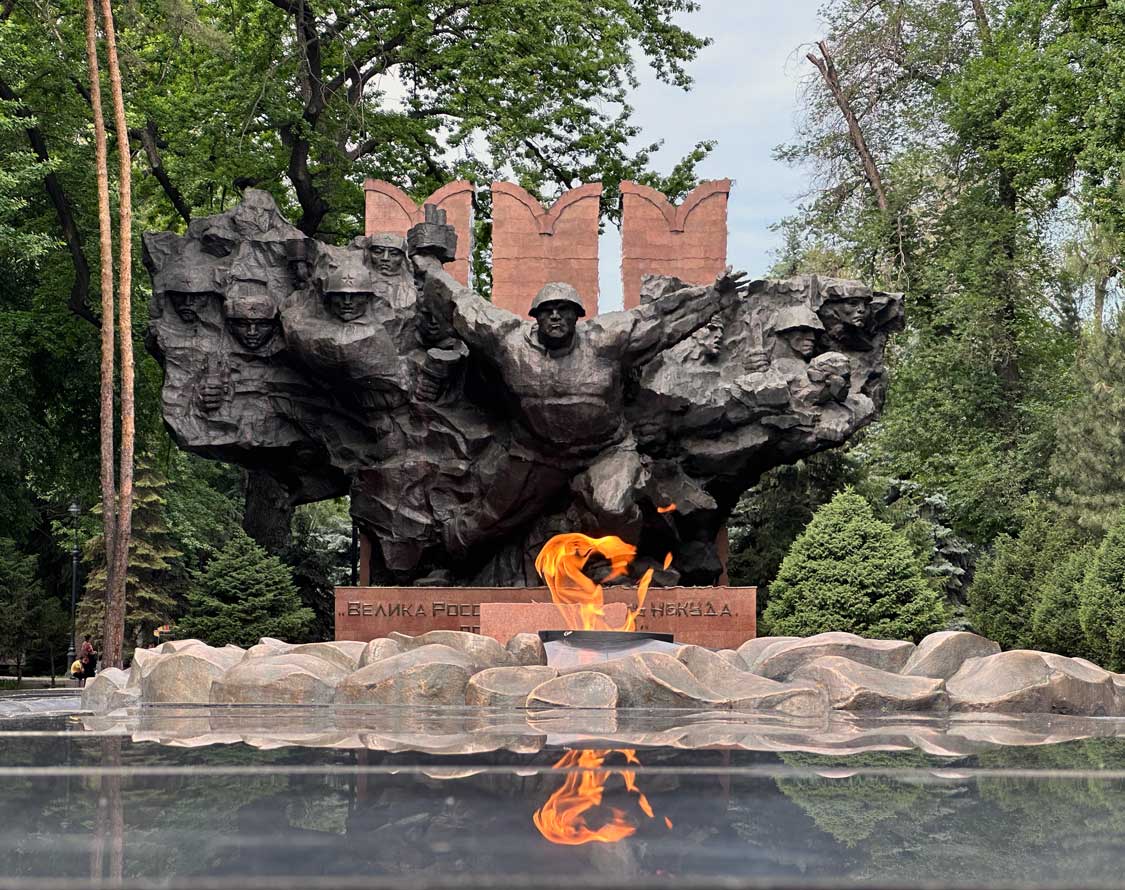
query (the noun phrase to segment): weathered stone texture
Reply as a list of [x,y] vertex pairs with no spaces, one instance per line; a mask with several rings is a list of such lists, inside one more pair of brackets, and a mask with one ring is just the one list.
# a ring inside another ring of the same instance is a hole
[[941,711],[948,704],[943,680],[920,677],[907,677],[842,657],[826,655],[804,663],[791,674],[792,679],[807,681],[826,690],[832,707],[839,710],[862,711]]
[[753,672],[769,678],[779,680],[788,678],[803,664],[824,656],[838,656],[885,671],[897,672],[905,665],[915,648],[911,642],[867,639],[847,632],[829,632],[781,643],[776,647],[765,650],[752,668]]
[[1054,713],[1093,716],[1117,715],[1121,713],[1117,689],[1112,674],[1098,667],[1053,654],[1027,650],[1013,650],[984,657],[969,659],[947,683],[951,710],[958,711],[1017,712],[1026,713]]
[[336,687],[352,670],[335,661],[315,655],[297,651],[308,647],[298,647],[292,652],[243,660],[213,682],[210,692],[211,704],[330,704],[334,699]]
[[928,635],[920,642],[901,671],[903,675],[947,679],[956,674],[967,659],[992,655],[1000,652],[999,644],[978,635],[966,632],[944,631]]
[[526,707],[530,709],[556,707],[586,709],[608,709],[626,705],[619,697],[618,687],[610,677],[603,673],[585,672],[580,671],[549,680],[532,689],[526,699]]
[[464,654],[446,645],[428,644],[382,659],[358,670],[344,679],[337,688],[335,702],[339,704],[459,705],[464,703],[466,687],[470,678],[475,671],[471,659]]
[[522,708],[532,690],[544,683],[555,678],[558,672],[553,668],[540,665],[527,666],[501,667],[486,669],[472,676],[468,684],[465,700],[466,704],[484,707],[499,707]]

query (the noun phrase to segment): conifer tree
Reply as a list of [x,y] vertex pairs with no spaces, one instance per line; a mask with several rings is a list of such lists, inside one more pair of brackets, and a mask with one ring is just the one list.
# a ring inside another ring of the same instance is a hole
[[941,627],[946,617],[941,595],[927,582],[923,568],[907,540],[890,525],[876,518],[868,501],[850,489],[840,493],[818,510],[789,550],[770,589],[771,597],[763,618],[773,634],[802,636],[831,631],[848,631],[875,638],[917,639]]
[[[165,518],[164,490],[168,481],[143,457],[138,463],[134,492],[133,518],[126,583],[126,647],[146,643],[156,628],[171,622],[181,604],[176,601],[186,593],[184,581],[177,575],[176,559],[182,555],[175,546]],[[89,633],[96,636],[102,628],[105,614],[107,569],[103,536],[99,535],[87,542],[86,555],[91,568],[86,581],[86,592],[78,611],[79,634]]]
[[1071,657],[1086,656],[1089,651],[1080,618],[1079,588],[1094,558],[1097,549],[1092,543],[1072,552],[1055,565],[1042,580],[1035,594],[1031,626],[1031,641],[1034,648]]
[[1079,615],[1086,642],[1087,657],[1110,671],[1125,671],[1125,510],[1122,510],[1102,541],[1078,589]]
[[34,556],[21,553],[10,538],[0,538],[0,653],[14,660],[17,672],[17,683],[21,680],[24,660],[28,649],[34,644],[38,629],[38,608],[43,598],[43,592],[36,575],[36,560]]
[[968,617],[975,631],[997,642],[1006,649],[1035,647],[1033,618],[1046,577],[1080,546],[1073,528],[1060,520],[1059,514],[1037,498],[1028,498],[1022,509],[1024,524],[1015,535],[1003,534],[996,539],[993,551],[980,560],[968,596]]
[[1085,336],[1075,365],[1076,395],[1060,411],[1057,424],[1057,445],[1051,465],[1056,496],[1067,517],[1079,527],[1103,535],[1125,505],[1125,329],[1118,325],[1100,332],[1094,330]]
[[300,641],[314,620],[313,610],[303,606],[289,567],[256,544],[240,529],[236,529],[231,539],[198,576],[195,589],[188,594],[188,612],[176,627],[181,638],[196,637],[214,646],[233,644],[250,646],[266,635],[291,641]]

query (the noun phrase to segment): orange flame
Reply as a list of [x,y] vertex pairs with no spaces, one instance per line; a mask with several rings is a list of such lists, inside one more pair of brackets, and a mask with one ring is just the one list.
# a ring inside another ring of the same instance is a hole
[[[654,573],[652,568],[646,570],[638,583],[636,608],[630,610],[624,624],[618,628],[608,628],[604,619],[604,594],[602,586],[581,572],[591,556],[596,552],[610,561],[611,570],[608,579],[624,576],[636,553],[636,548],[615,536],[592,538],[580,533],[566,533],[552,537],[542,548],[535,561],[535,567],[551,592],[553,602],[557,605],[578,605],[581,624],[580,629],[586,630],[603,629],[635,631],[637,616],[644,604]],[[673,557],[670,552],[663,561],[665,570],[670,566]],[[570,620],[566,610],[560,610],[569,624]]]
[[[544,838],[553,843],[563,845],[581,845],[593,842],[615,843],[635,833],[636,827],[622,810],[610,806],[608,820],[599,828],[591,828],[587,822],[587,814],[601,803],[606,782],[615,772],[621,774],[627,790],[638,795],[638,806],[649,819],[654,818],[653,810],[647,798],[636,785],[634,769],[602,769],[604,762],[613,750],[570,750],[554,766],[572,769],[563,784],[533,816],[533,822]],[[621,749],[615,752],[622,754],[628,763],[639,765],[634,749]],[[665,816],[665,823],[670,830],[673,823]]]

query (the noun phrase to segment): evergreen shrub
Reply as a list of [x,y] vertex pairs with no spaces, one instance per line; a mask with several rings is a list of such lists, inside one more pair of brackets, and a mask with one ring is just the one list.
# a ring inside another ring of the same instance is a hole
[[314,619],[312,610],[303,606],[289,567],[276,557],[270,555],[239,529],[197,577],[195,589],[189,593],[187,613],[175,628],[180,638],[198,638],[213,646],[231,644],[250,647],[265,635],[297,643],[302,641]]
[[832,631],[848,631],[868,637],[917,640],[928,633],[940,629],[947,618],[941,595],[928,583],[924,571],[909,542],[890,525],[876,518],[866,499],[848,489],[820,508],[789,550],[771,587],[771,599],[763,616],[771,634],[803,636]]
[[1108,670],[1118,672],[1125,670],[1125,510],[1122,510],[1109,529],[1092,560],[1078,589],[1079,617],[1085,638],[1087,657]]
[[[968,591],[968,616],[974,631],[996,641],[1005,649],[1033,648],[1037,645],[1032,621],[1046,579],[1080,548],[1073,527],[1037,499],[1029,499],[1021,510],[1024,520],[1022,528],[1014,535],[1002,534],[996,539],[992,552],[979,561],[973,582]],[[1054,608],[1061,606],[1057,596],[1053,596]]]

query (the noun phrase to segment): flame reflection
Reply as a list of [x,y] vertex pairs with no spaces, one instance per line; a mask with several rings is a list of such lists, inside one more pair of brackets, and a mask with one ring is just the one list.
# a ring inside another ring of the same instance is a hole
[[[637,806],[646,817],[654,819],[654,811],[646,796],[637,786],[635,770],[625,767],[603,768],[605,761],[613,753],[621,754],[629,765],[640,765],[633,749],[569,750],[554,766],[573,770],[566,775],[564,783],[533,816],[534,824],[544,838],[555,844],[576,846],[591,843],[615,843],[636,833],[636,825],[621,808],[610,807],[600,828],[592,828],[586,819],[592,810],[601,806],[606,783],[614,774],[621,775],[626,790],[637,795]],[[665,825],[671,831],[672,821],[664,816]]]

